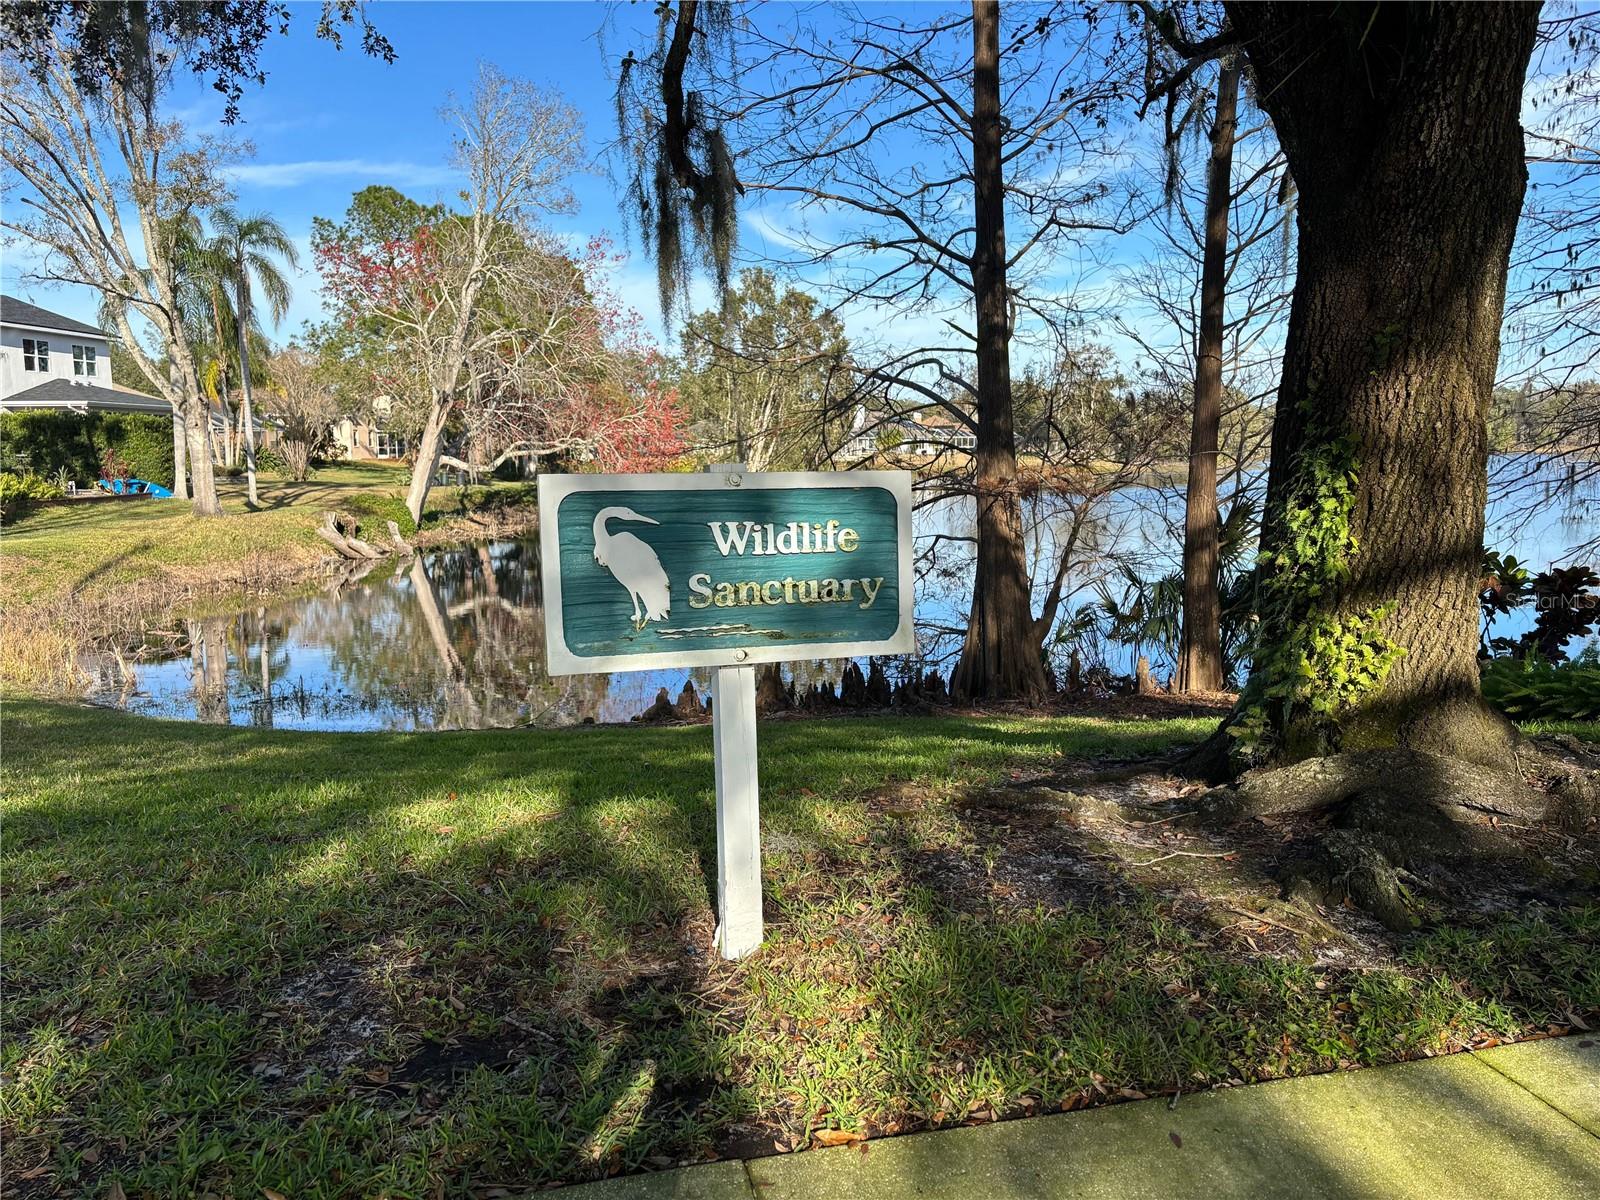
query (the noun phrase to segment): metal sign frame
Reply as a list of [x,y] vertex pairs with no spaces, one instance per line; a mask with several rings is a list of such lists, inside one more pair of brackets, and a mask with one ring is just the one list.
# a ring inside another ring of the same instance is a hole
[[[701,474],[546,475],[539,478],[540,539],[548,668],[552,675],[759,664],[814,658],[845,658],[914,653],[913,605],[914,566],[911,522],[912,474],[902,471],[794,472],[750,473],[734,467]],[[569,495],[589,491],[740,491],[845,488],[877,487],[889,491],[895,500],[898,548],[898,624],[892,636],[880,640],[752,645],[631,654],[579,655],[569,649],[565,638],[560,565],[559,505]]]

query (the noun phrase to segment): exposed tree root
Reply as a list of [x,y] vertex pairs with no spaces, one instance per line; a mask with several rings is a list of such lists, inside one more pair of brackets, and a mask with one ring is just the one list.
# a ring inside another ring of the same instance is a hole
[[1447,887],[1455,869],[1521,853],[1504,827],[1553,823],[1572,830],[1586,828],[1600,812],[1600,772],[1572,755],[1524,741],[1512,761],[1497,768],[1409,748],[1326,755],[1285,766],[1248,771],[1233,785],[1213,788],[1202,797],[1202,811],[1216,823],[1276,815],[1325,815],[1329,824],[1310,859],[1296,864],[1282,882],[1289,897],[1315,904],[1341,904],[1347,899],[1397,930],[1415,925],[1415,893],[1419,886]]

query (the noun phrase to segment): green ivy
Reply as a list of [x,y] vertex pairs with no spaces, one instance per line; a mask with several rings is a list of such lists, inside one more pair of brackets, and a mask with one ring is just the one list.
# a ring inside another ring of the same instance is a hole
[[1308,719],[1317,739],[1326,744],[1336,740],[1339,714],[1379,687],[1404,650],[1382,630],[1392,605],[1377,606],[1360,613],[1339,615],[1334,607],[1341,583],[1347,579],[1358,541],[1351,524],[1358,486],[1355,446],[1347,438],[1328,440],[1303,457],[1281,514],[1282,549],[1262,554],[1261,619],[1270,636],[1257,649],[1252,677],[1245,690],[1239,716],[1230,728],[1239,751],[1256,760],[1274,750],[1293,722]]

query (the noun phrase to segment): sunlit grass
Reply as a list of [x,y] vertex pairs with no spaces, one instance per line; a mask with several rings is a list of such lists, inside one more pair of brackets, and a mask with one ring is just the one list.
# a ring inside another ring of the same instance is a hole
[[[22,701],[5,713],[4,1131],[8,1181],[39,1167],[68,1194],[188,1195],[427,1196],[584,1178],[692,1159],[752,1128],[802,1147],[819,1127],[873,1133],[1069,1107],[1137,1091],[1184,1090],[1435,1052],[1600,1007],[1600,916],[1583,909],[1426,932],[1406,943],[1400,969],[1344,973],[1261,953],[1180,920],[1158,895],[1016,910],[967,894],[960,906],[906,869],[912,846],[973,855],[959,812],[968,785],[1080,756],[1136,756],[1208,732],[1208,720],[880,719],[765,723],[760,730],[768,942],[751,960],[725,965],[708,954],[715,855],[710,737],[706,728],[339,735],[279,733],[151,721],[95,710]],[[868,804],[883,789],[914,794],[902,817]]]

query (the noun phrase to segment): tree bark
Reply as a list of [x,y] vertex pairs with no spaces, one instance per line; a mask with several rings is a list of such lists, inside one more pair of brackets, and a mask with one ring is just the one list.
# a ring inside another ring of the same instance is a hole
[[174,478],[172,487],[174,498],[185,501],[189,499],[186,455],[186,428],[182,415],[175,407],[172,415],[174,471]]
[[1010,317],[1007,285],[1000,86],[999,7],[995,0],[974,0],[973,148],[975,227],[971,272],[975,296],[977,348],[977,425],[974,455],[977,534],[974,597],[962,653],[951,679],[952,692],[963,698],[1039,700],[1048,692],[1039,645],[1032,637],[1031,588],[1026,564],[1017,469],[1009,362]]
[[1225,302],[1231,192],[1231,170],[1236,128],[1237,99],[1241,67],[1237,56],[1222,61],[1218,76],[1216,110],[1210,138],[1201,280],[1201,307],[1196,353],[1196,372],[1187,486],[1183,562],[1183,616],[1174,690],[1181,693],[1221,691],[1225,684],[1220,638],[1219,547],[1217,484],[1217,458],[1222,407]]
[[442,452],[445,427],[448,416],[448,405],[436,401],[425,424],[419,443],[406,503],[414,524],[420,527],[423,511]]
[[244,281],[244,263],[237,264],[240,275],[237,305],[238,350],[241,367],[242,402],[240,412],[247,481],[247,497],[249,505],[253,508],[259,505],[256,470],[256,451],[253,424],[253,397],[248,356],[247,335],[250,298],[248,286]]
[[1263,647],[1284,644],[1312,606],[1341,619],[1387,610],[1379,627],[1404,653],[1385,677],[1337,714],[1335,739],[1297,737],[1307,718],[1302,708],[1275,718],[1281,758],[1397,746],[1482,762],[1510,762],[1512,730],[1483,704],[1479,689],[1476,585],[1481,561],[1487,481],[1487,414],[1497,358],[1508,259],[1526,182],[1520,114],[1523,80],[1537,30],[1538,3],[1446,4],[1227,3],[1227,14],[1250,60],[1262,105],[1272,119],[1298,188],[1298,266],[1277,408],[1261,549],[1272,558],[1263,587],[1298,554],[1289,516],[1305,500],[1308,472],[1317,461],[1348,461],[1355,475],[1350,548],[1340,574],[1322,595],[1262,614]]
[[183,458],[187,459],[190,481],[187,497],[175,486],[175,496],[191,499],[191,512],[197,516],[219,516],[222,511],[216,486],[209,410],[193,359],[185,352],[172,353],[178,339],[169,336],[165,339],[169,350],[168,381],[170,385],[169,397],[174,406],[176,423],[181,426],[182,456],[178,454],[179,430],[175,428],[175,474],[181,480],[183,471]]
[[213,458],[213,441],[211,434],[208,408],[197,393],[183,416],[188,461],[191,468],[191,485],[192,511],[195,516],[221,516],[222,510],[216,485]]

